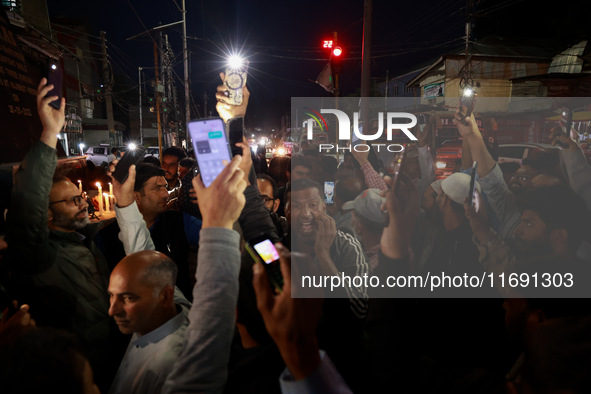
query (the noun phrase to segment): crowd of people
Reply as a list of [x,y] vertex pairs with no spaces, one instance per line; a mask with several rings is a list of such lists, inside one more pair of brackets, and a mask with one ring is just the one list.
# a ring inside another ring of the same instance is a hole
[[[591,169],[577,143],[561,132],[554,136],[565,148],[531,154],[521,165],[498,165],[471,115],[455,114],[462,141],[462,168],[445,179],[436,180],[430,144],[435,127],[435,117],[416,133],[418,142],[406,145],[404,169],[395,177],[385,175],[388,165],[370,152],[346,151],[343,162],[311,150],[267,162],[244,141],[233,148],[238,152],[208,188],[195,173],[196,161],[177,146],[163,150],[161,161],[149,156],[133,167],[122,184],[112,177],[116,219],[91,222],[88,215],[89,204],[72,181],[57,170],[56,139],[64,123],[65,100],[58,111],[48,104],[57,98],[45,96],[52,88],[44,78],[38,87],[37,106],[43,129],[40,139],[22,161],[15,175],[6,227],[6,250],[0,257],[2,297],[13,301],[3,313],[0,325],[0,374],[4,393],[24,393],[55,389],[65,393],[379,393],[586,393],[591,391],[591,306],[586,292],[591,252]],[[490,284],[479,289],[441,287],[429,292],[410,286],[387,287],[349,280],[336,287],[303,284],[305,275],[320,278],[377,278],[381,284],[394,277],[426,278],[443,275],[490,277]],[[243,246],[262,236],[277,245],[282,285]],[[233,129],[242,128],[250,93],[244,88],[244,103],[239,106],[229,104],[222,85],[216,95],[219,116]],[[560,275],[561,281],[544,288],[531,283],[507,286],[511,274],[543,277],[543,273]],[[474,202],[470,201],[472,161],[478,162]],[[109,175],[118,165],[117,152],[111,152]],[[335,184],[327,199],[324,183]]]

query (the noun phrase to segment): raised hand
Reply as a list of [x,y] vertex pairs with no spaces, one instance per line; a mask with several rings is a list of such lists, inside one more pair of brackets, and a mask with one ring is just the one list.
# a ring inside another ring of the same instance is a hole
[[129,169],[127,178],[123,184],[119,183],[112,175],[119,160],[117,159],[112,161],[109,165],[109,170],[108,175],[111,177],[113,186],[113,195],[115,196],[118,208],[123,208],[130,205],[135,201],[134,192],[135,181],[136,173],[136,165],[131,165]]
[[213,227],[221,227],[232,229],[234,223],[238,218],[245,204],[245,200],[244,191],[247,185],[244,179],[244,174],[240,167],[243,157],[237,154],[208,187],[204,186],[200,175],[195,177],[192,182],[199,202],[200,210],[202,214],[203,220],[202,228]]
[[37,109],[43,128],[41,140],[49,146],[55,148],[57,141],[57,136],[63,128],[65,121],[65,98],[62,98],[60,105],[60,109],[58,110],[49,105],[52,102],[59,98],[56,96],[44,97],[55,87],[52,85],[47,85],[47,78],[42,78],[38,86],[36,99],[37,105]]
[[267,330],[277,345],[289,370],[297,380],[302,379],[314,372],[320,363],[319,349],[316,337],[316,328],[322,313],[323,298],[292,298],[291,283],[291,257],[288,250],[278,243],[276,247],[280,254],[280,268],[285,282],[281,293],[275,294],[271,288],[265,269],[260,263],[255,263],[253,267],[253,284],[257,300],[257,306],[263,318]]
[[[243,99],[242,104],[238,106],[230,103],[228,97],[224,94],[228,89],[224,84],[217,86],[216,101],[217,99],[216,109],[218,113],[225,123],[230,119],[234,117],[243,117],[245,114],[247,109],[250,93],[246,86],[243,87]],[[225,73],[220,73],[220,78],[224,81],[225,77]]]

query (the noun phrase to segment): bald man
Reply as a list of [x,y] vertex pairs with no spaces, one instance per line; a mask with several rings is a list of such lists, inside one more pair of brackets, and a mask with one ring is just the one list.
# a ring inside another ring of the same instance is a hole
[[188,308],[175,304],[174,289],[177,273],[176,263],[167,256],[157,251],[147,250],[132,254],[121,260],[111,273],[108,291],[110,299],[109,315],[113,317],[121,332],[125,334],[133,334],[116,376],[109,393],[160,393],[165,380],[181,352],[185,333],[188,323]]

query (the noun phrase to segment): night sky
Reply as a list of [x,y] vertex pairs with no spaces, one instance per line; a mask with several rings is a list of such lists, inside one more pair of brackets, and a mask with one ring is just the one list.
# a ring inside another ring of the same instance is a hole
[[[248,84],[252,94],[246,125],[278,127],[281,116],[288,111],[291,97],[329,95],[313,82],[328,59],[328,53],[321,48],[321,42],[337,31],[340,45],[344,48],[341,88],[343,95],[355,94],[360,87],[361,53],[363,22],[363,1],[225,1],[187,0],[187,34],[189,38],[191,91],[194,100],[202,105],[204,90],[209,97],[209,109],[213,110],[215,87],[219,84],[218,73],[224,69],[226,54],[239,49],[251,61]],[[387,69],[390,76],[403,73],[463,44],[466,2],[460,0],[438,1],[416,0],[406,2],[381,0],[373,0],[372,78],[384,79]],[[61,1],[47,1],[51,17],[65,17],[85,21],[91,29],[90,34],[98,37],[100,29],[106,31],[115,75],[115,92],[127,90],[137,82],[137,66],[150,67],[154,62],[150,38],[125,41],[130,37],[156,26],[180,21],[182,17],[176,4],[181,5],[180,0],[104,0],[99,2]],[[490,35],[506,37],[528,37],[558,39],[570,43],[588,32],[589,4],[582,1],[557,3],[553,8],[540,1],[487,1],[475,2],[476,17],[474,24],[475,39]],[[179,77],[183,76],[181,42],[182,29],[179,25],[166,29],[177,59],[175,70]],[[178,87],[182,99],[183,91],[179,80]]]

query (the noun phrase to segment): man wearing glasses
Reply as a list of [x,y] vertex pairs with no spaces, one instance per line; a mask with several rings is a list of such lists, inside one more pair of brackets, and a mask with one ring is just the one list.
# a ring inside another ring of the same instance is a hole
[[88,215],[88,204],[82,195],[78,194],[80,190],[66,177],[57,176],[53,178],[53,185],[49,195],[48,224],[50,229],[64,232],[75,231],[84,229],[90,222]]
[[[45,97],[53,88],[44,77],[39,84],[36,98],[38,111],[43,128],[40,139],[31,149],[22,161],[15,175],[15,181],[8,213],[6,238],[8,246],[5,262],[11,274],[9,286],[13,296],[21,302],[31,304],[31,314],[38,325],[63,328],[77,335],[91,364],[99,386],[108,388],[109,377],[120,353],[114,348],[118,343],[113,336],[116,330],[111,324],[108,314],[109,302],[106,292],[110,271],[105,259],[95,241],[95,236],[105,222],[90,223],[87,210],[88,204],[81,196],[78,187],[65,177],[54,175],[57,164],[56,144],[58,134],[64,126],[65,99],[61,100],[59,110],[50,105],[58,96]],[[130,172],[130,180],[135,179],[135,172]]]
[[262,199],[263,199],[265,206],[269,211],[274,224],[279,235],[283,237],[287,234],[289,225],[286,218],[277,214],[280,202],[279,198],[276,198],[277,189],[275,181],[267,175],[261,174],[257,174],[257,185]]

